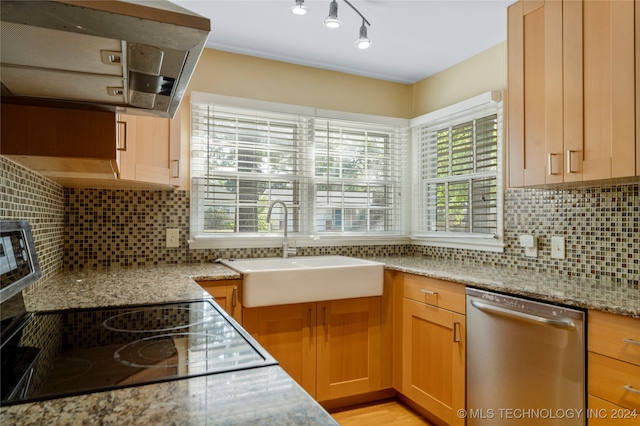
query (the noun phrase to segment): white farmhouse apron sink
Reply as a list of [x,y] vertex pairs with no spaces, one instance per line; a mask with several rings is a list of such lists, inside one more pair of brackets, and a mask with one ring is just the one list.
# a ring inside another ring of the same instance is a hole
[[264,306],[375,296],[381,296],[383,292],[383,263],[342,256],[311,256],[307,257],[245,259],[237,260],[224,260],[220,262],[243,275],[243,306],[248,308]]

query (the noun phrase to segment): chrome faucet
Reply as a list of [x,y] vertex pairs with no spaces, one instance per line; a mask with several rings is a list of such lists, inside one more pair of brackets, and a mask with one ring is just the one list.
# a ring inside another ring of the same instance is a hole
[[283,201],[279,200],[273,200],[269,206],[267,214],[267,224],[268,222],[270,227],[271,216],[273,208],[275,204],[279,204],[283,207],[284,211],[284,240],[282,246],[282,258],[286,258],[290,255],[296,255],[296,248],[289,248],[288,245],[287,233],[288,223],[288,211],[287,207]]

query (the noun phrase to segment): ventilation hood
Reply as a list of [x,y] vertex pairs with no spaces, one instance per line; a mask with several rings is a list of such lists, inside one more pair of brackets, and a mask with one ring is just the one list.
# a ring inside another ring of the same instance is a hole
[[210,31],[210,21],[168,1],[135,0],[123,1],[69,1],[63,0],[41,1],[1,1],[0,5],[1,63],[2,96],[43,100],[52,100],[106,106],[115,110],[132,113],[142,110],[164,117],[173,117],[180,103]]

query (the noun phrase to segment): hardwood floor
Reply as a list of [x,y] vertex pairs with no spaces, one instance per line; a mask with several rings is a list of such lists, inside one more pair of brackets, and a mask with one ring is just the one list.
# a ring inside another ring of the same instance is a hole
[[429,422],[405,405],[396,400],[387,400],[367,405],[352,407],[344,409],[338,409],[331,413],[332,417],[342,426],[369,426],[382,425],[405,426],[433,426]]

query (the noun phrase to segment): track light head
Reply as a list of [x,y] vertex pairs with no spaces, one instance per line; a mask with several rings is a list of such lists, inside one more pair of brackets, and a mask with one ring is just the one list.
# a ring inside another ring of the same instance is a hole
[[366,49],[370,47],[371,43],[371,42],[367,35],[367,28],[365,22],[363,21],[359,31],[359,37],[357,41],[356,42],[356,47],[359,49]]
[[324,25],[329,28],[341,28],[342,24],[337,15],[338,13],[338,5],[336,0],[332,0],[330,7],[329,15],[324,21]]
[[296,0],[295,5],[290,8],[291,12],[296,15],[303,15],[307,14],[310,10],[307,6],[304,6],[304,0]]

